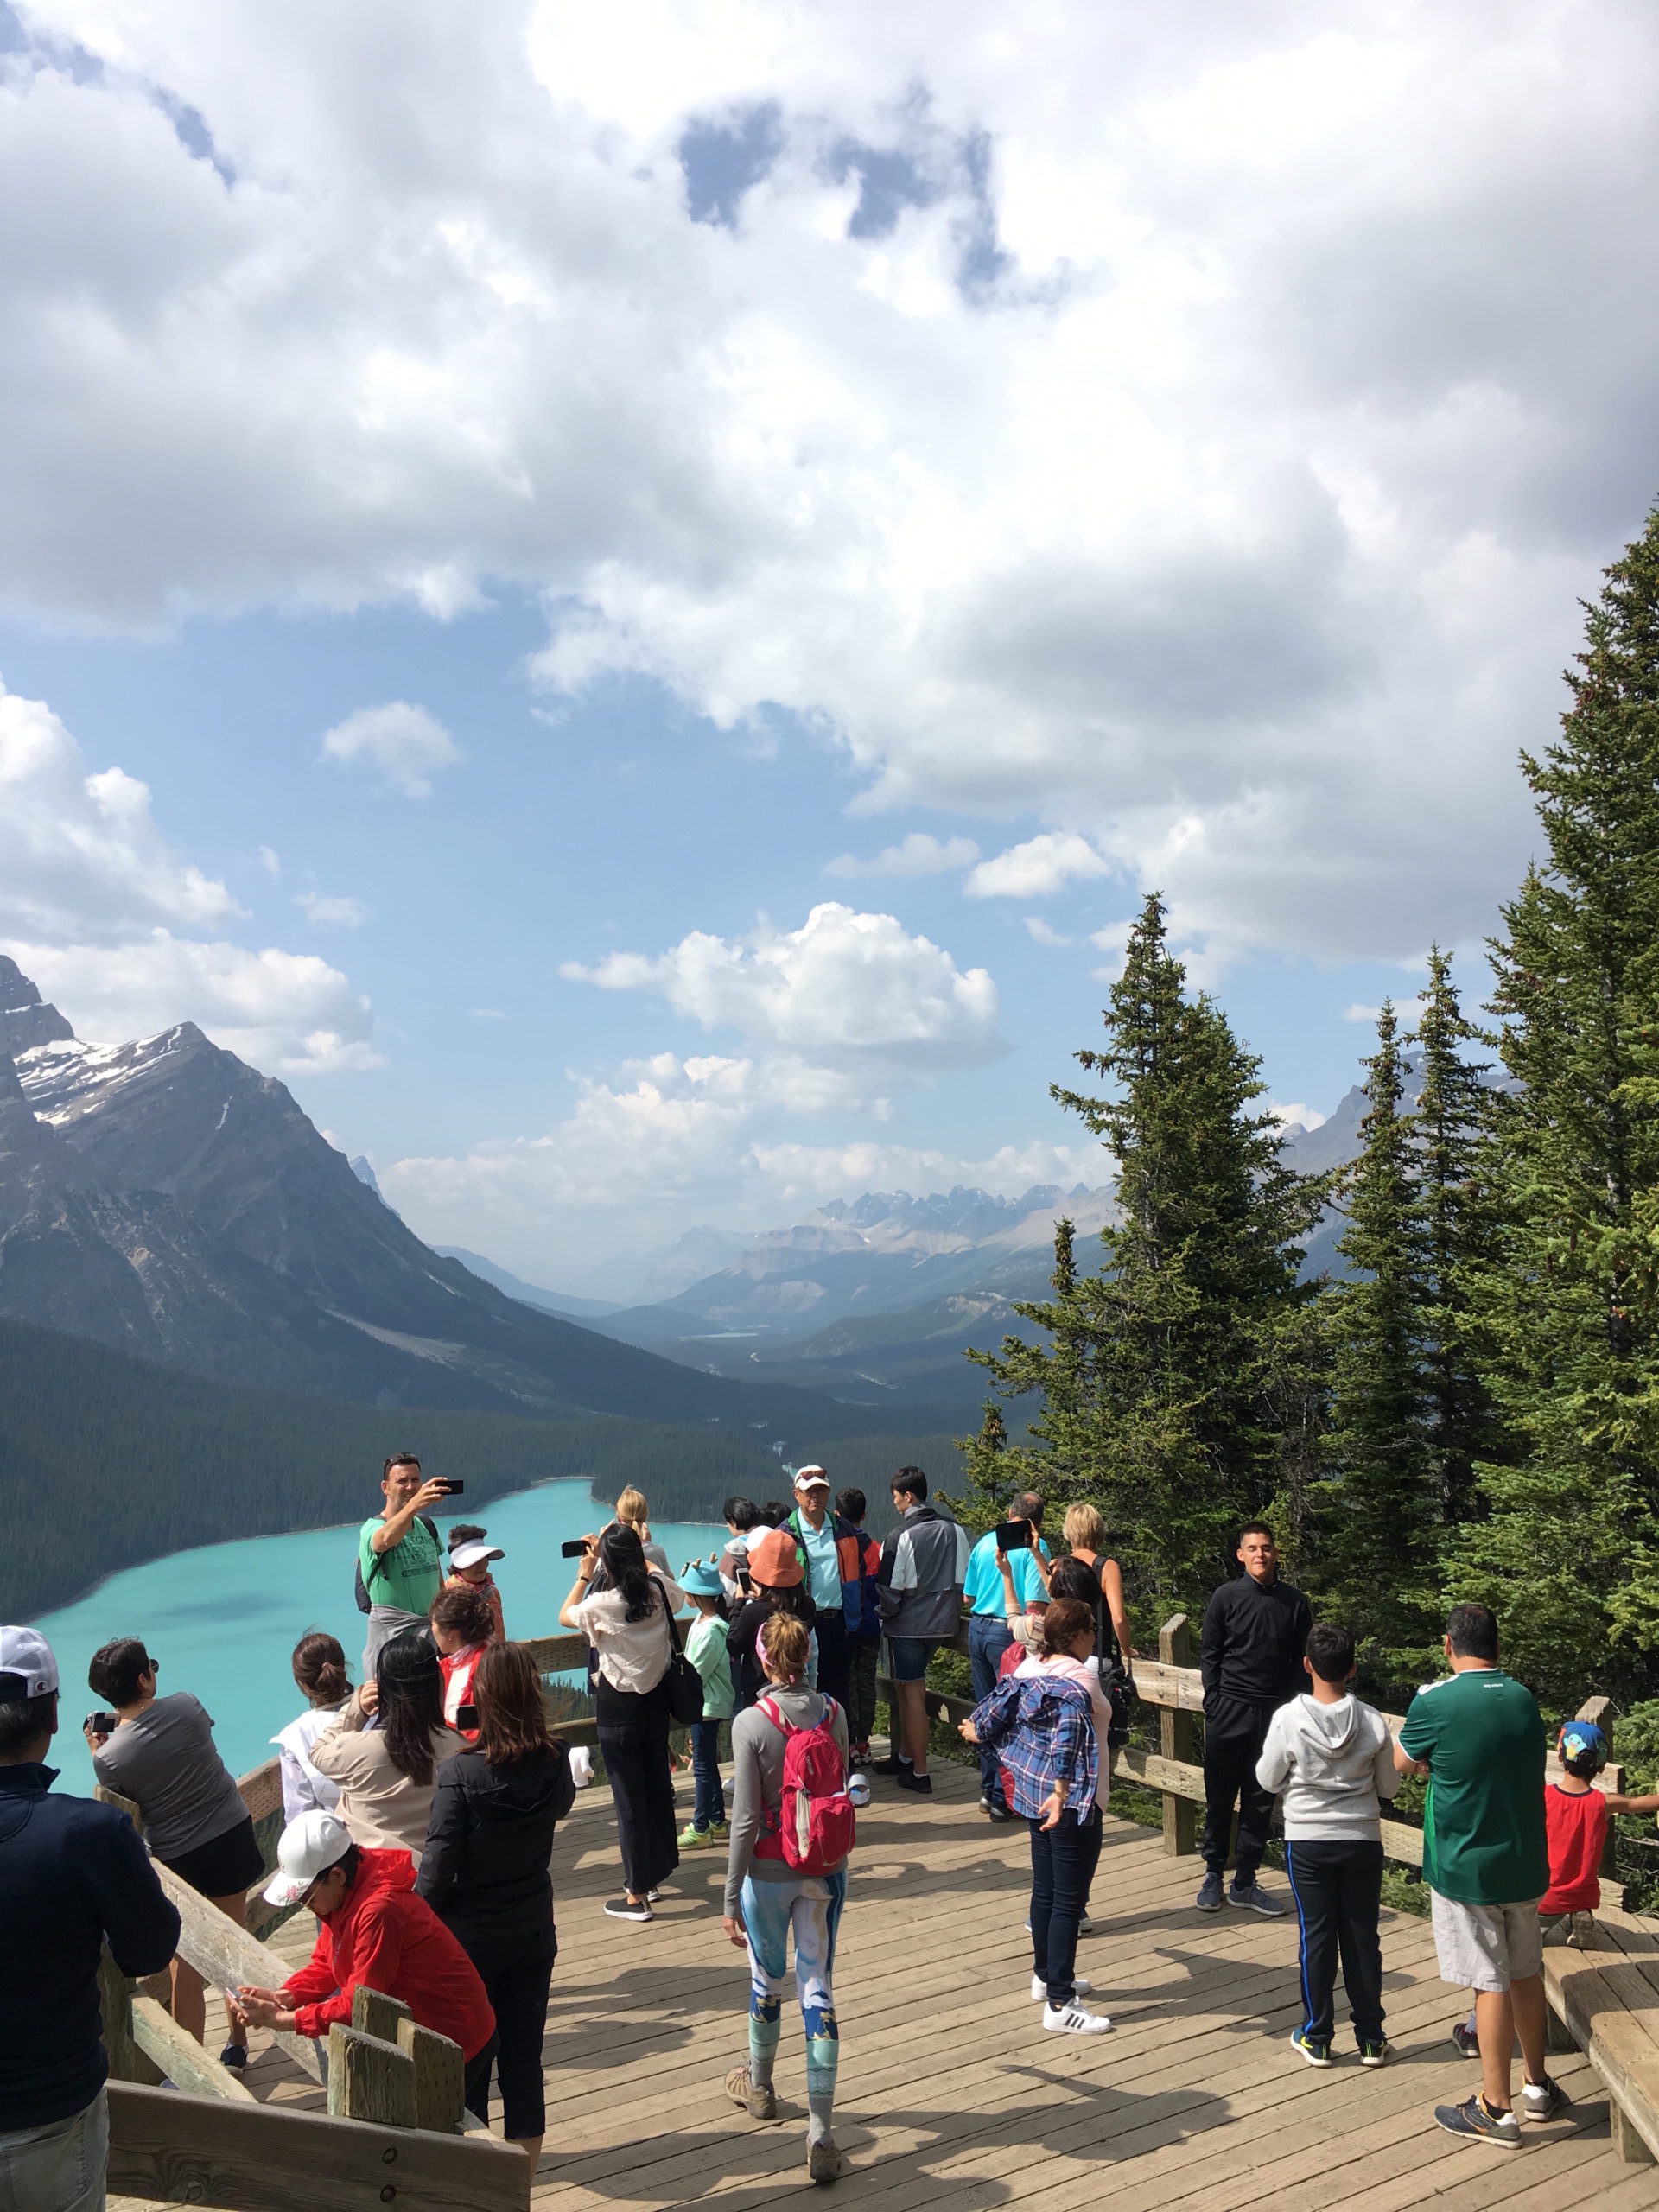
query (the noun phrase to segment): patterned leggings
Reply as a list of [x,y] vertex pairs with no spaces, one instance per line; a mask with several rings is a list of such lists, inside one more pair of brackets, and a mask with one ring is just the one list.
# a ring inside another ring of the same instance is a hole
[[808,2101],[821,2100],[826,2110],[834,2095],[838,2058],[838,2034],[832,1986],[834,1955],[848,1878],[845,1870],[830,1876],[799,1876],[787,1882],[746,1878],[741,1896],[751,1969],[749,2030],[751,2075],[758,2082],[769,2082],[780,2036],[782,2002],[789,1984],[788,1942],[792,1930],[794,1943],[794,1980],[804,2026]]

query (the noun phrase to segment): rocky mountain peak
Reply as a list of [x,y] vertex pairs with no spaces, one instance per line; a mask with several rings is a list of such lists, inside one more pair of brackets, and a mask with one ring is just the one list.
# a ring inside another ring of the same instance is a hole
[[10,1058],[44,1044],[74,1040],[73,1027],[54,1005],[43,1001],[38,988],[10,957],[0,955],[0,1046]]

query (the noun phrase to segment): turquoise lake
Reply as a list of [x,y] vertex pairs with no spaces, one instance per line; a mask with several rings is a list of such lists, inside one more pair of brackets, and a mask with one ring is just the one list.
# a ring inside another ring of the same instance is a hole
[[[120,1634],[140,1637],[158,1662],[161,1691],[193,1691],[213,1717],[219,1754],[238,1774],[274,1756],[269,1738],[302,1708],[289,1663],[298,1637],[315,1626],[340,1637],[356,1681],[366,1622],[353,1603],[356,1524],[238,1541],[181,1552],[118,1573],[82,1599],[37,1621],[58,1658],[63,1688],[60,1732],[51,1756],[70,1790],[89,1791],[93,1777],[79,1724],[99,1703],[86,1687],[87,1665],[99,1645]],[[583,1480],[550,1482],[452,1516],[435,1516],[442,1535],[452,1521],[481,1521],[508,1555],[493,1565],[509,1637],[558,1634],[557,1613],[575,1571],[560,1555],[560,1544],[601,1526],[608,1515]],[[652,1522],[652,1533],[676,1569],[726,1541],[724,1526]]]

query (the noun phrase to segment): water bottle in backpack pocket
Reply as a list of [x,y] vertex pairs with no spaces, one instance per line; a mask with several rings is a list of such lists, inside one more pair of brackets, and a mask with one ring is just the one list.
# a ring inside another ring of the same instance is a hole
[[855,1844],[855,1810],[847,1790],[847,1770],[832,1730],[837,1703],[826,1695],[821,1719],[810,1727],[798,1727],[785,1719],[772,1696],[760,1698],[757,1707],[785,1738],[781,1802],[778,1822],[755,1844],[756,1857],[781,1858],[792,1868],[804,1874],[822,1875],[840,1864]]

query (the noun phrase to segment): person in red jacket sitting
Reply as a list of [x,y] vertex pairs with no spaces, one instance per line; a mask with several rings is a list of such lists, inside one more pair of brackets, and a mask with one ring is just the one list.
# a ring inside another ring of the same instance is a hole
[[304,1903],[319,1919],[317,1941],[310,1961],[276,1991],[250,1986],[238,1988],[239,2009],[256,2025],[321,2039],[334,2022],[351,2024],[354,1989],[364,1986],[407,2004],[416,2022],[457,2043],[467,2063],[468,2109],[475,2109],[472,2094],[475,2071],[484,2070],[495,2046],[495,2020],[482,1980],[464,1948],[416,1891],[416,1867],[409,1851],[359,1847],[335,1814],[313,1809],[286,1826],[278,1847],[278,1872],[264,1893],[270,1903],[284,1907]]

